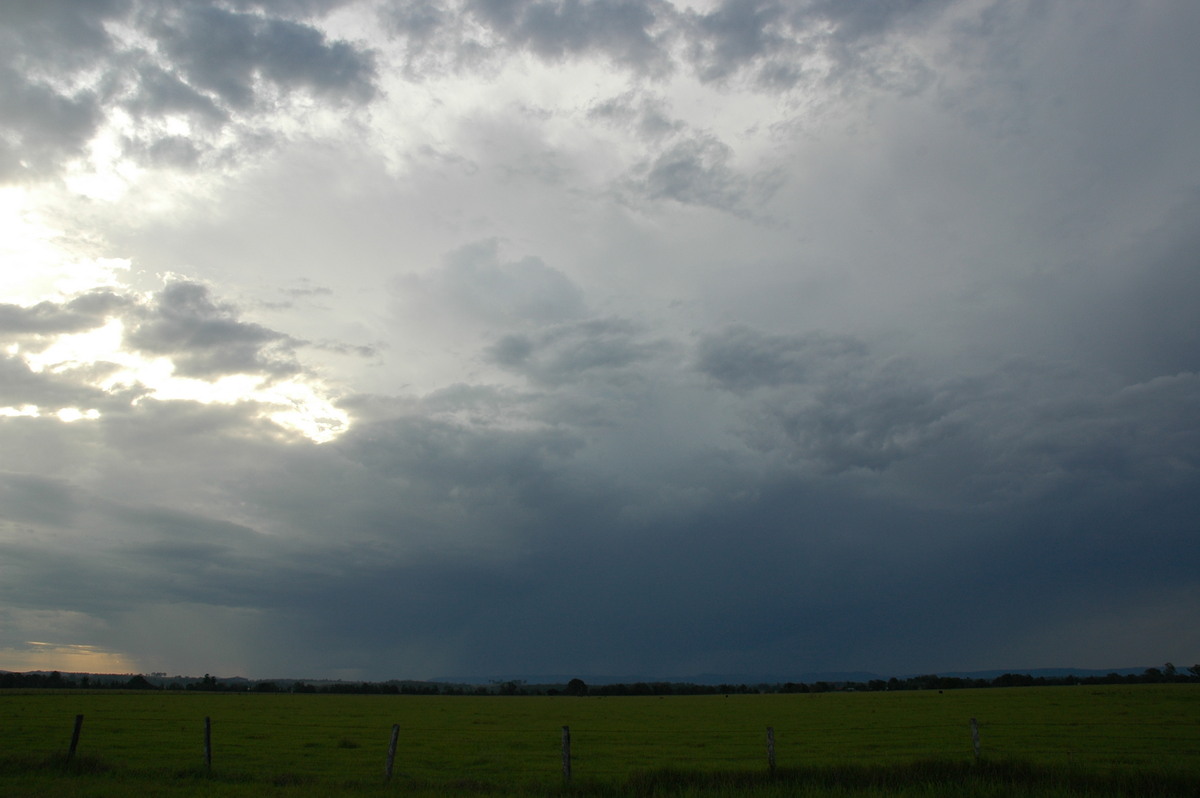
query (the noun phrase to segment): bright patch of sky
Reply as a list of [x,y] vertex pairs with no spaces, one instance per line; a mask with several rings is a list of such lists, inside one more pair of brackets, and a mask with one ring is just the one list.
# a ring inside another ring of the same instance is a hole
[[[115,318],[100,328],[83,333],[59,335],[40,351],[23,351],[18,347],[10,347],[10,354],[19,355],[34,374],[44,372],[59,374],[78,370],[90,373],[95,365],[114,366],[90,383],[104,391],[116,392],[134,388],[144,390],[143,397],[163,401],[184,401],[227,404],[253,403],[261,406],[263,415],[286,429],[292,430],[318,443],[329,442],[346,430],[350,422],[349,414],[337,408],[325,394],[324,386],[300,380],[272,380],[266,377],[247,374],[229,374],[212,381],[178,376],[169,357],[150,358],[124,350],[124,324]],[[100,418],[97,409],[64,408],[47,413],[28,405],[20,409],[0,407],[0,414],[15,416],[55,415],[63,421]]]

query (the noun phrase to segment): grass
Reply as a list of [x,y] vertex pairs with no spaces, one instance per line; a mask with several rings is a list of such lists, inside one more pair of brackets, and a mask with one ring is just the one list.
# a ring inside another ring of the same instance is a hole
[[120,774],[113,770],[64,772],[58,765],[28,769],[1,782],[6,796],[37,798],[44,796],[124,796],[141,792],[155,796],[225,798],[265,795],[308,797],[373,796],[524,796],[528,798],[613,798],[627,796],[647,798],[762,798],[852,796],[856,798],[918,796],[1065,798],[1194,798],[1198,785],[1195,779],[1163,774],[1101,773],[1060,766],[1040,766],[1025,762],[969,763],[929,759],[904,765],[855,765],[784,769],[770,775],[763,772],[706,772],[682,769],[663,769],[633,774],[621,780],[575,784],[569,786],[542,784],[493,784],[466,779],[384,784],[378,781],[348,779],[325,780],[285,773],[268,779],[193,770],[159,774]]
[[[8,796],[100,796],[139,793],[168,796],[317,795],[541,795],[748,796],[1011,796],[1191,796],[1200,794],[1200,691],[1189,685],[1018,688],[887,693],[642,697],[483,697],[150,693],[59,691],[0,693],[0,794]],[[571,726],[573,782],[565,791],[561,777],[561,726]],[[393,778],[386,785],[382,775],[393,722],[402,727]],[[78,755],[68,767],[63,760],[75,716],[85,715]],[[203,767],[203,722],[212,717],[213,768]],[[767,772],[765,727],[774,727],[777,771]],[[974,761],[968,720],[979,719],[983,757]]]

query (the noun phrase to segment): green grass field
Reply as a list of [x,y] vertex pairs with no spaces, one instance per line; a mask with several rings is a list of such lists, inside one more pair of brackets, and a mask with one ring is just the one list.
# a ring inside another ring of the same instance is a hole
[[[603,795],[783,796],[1020,795],[1043,796],[1200,795],[1200,689],[1191,685],[1051,687],[903,692],[641,697],[570,697],[386,696],[57,691],[0,693],[0,794],[7,796],[111,796],[141,793],[172,796],[470,794],[557,794],[563,792],[561,727],[571,729],[572,793]],[[391,783],[383,780],[392,724],[401,728]],[[85,715],[75,762],[63,764],[76,714]],[[212,770],[203,767],[204,717],[212,718]],[[774,728],[776,774],[768,774],[766,727]],[[982,757],[974,759],[969,719],[978,719]]]

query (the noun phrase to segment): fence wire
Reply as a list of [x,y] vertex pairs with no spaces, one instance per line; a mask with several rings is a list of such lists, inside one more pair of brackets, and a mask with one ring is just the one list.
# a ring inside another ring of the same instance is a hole
[[[171,704],[169,699],[136,712],[113,695],[88,706],[78,752],[132,769],[187,770],[204,766],[204,720],[211,719],[211,769],[233,773],[288,774],[307,777],[382,777],[393,723],[401,727],[393,766],[396,779],[554,780],[562,774],[562,725],[569,725],[572,778],[613,780],[656,769],[750,771],[768,768],[767,727],[772,729],[774,761],[781,768],[845,764],[886,764],[937,758],[972,758],[970,719],[933,718],[902,723],[859,717],[840,722],[819,722],[800,711],[780,711],[770,722],[689,720],[665,702],[661,711],[648,710],[642,722],[622,722],[621,711],[556,724],[545,704],[525,716],[509,717],[491,703],[472,714],[463,704],[441,718],[424,703],[419,713],[403,699],[367,697],[341,703],[309,697],[279,703],[265,697],[218,697],[210,701]],[[1154,763],[1167,751],[1189,768],[1200,770],[1200,732],[1194,716],[1153,721],[1135,720],[1122,725],[1116,737],[1112,725],[1065,719],[998,721],[978,719],[982,755],[1054,762]],[[67,698],[39,706],[38,696],[1,696],[0,752],[54,755],[66,749],[74,716]],[[551,706],[568,716],[577,706],[565,703]],[[531,709],[516,697],[507,709]],[[473,697],[453,697],[440,701],[471,702]]]

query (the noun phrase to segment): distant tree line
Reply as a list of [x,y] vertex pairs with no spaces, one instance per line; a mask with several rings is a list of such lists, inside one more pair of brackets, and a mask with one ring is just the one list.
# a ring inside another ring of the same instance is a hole
[[1020,673],[1006,673],[991,679],[930,675],[862,681],[828,681],[713,685],[663,681],[588,685],[581,679],[573,679],[565,685],[528,684],[521,680],[493,681],[489,686],[419,681],[371,682],[219,679],[208,674],[199,679],[160,675],[64,675],[58,671],[21,673],[0,671],[0,688],[49,689],[95,689],[227,692],[423,695],[505,695],[626,696],[794,693],[815,693],[839,691],[889,691],[1075,685],[1179,683],[1200,683],[1200,663],[1179,671],[1170,661],[1160,668],[1151,667],[1138,674],[1120,674],[1113,672],[1103,676],[1036,676]]
[[992,679],[943,676],[932,674],[903,678],[877,679],[866,681],[817,681],[812,683],[794,682],[749,685],[745,684],[704,685],[678,682],[621,683],[590,686],[577,679],[573,680],[562,690],[546,689],[545,694],[608,696],[624,695],[682,695],[772,693],[815,693],[841,691],[869,691],[943,690],[952,689],[1033,686],[1166,683],[1200,683],[1200,663],[1181,671],[1168,662],[1162,668],[1149,668],[1139,674],[1119,674],[1114,672],[1101,676],[1036,676],[1018,673],[1006,673]]

